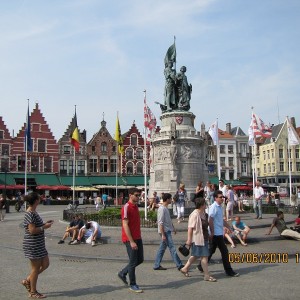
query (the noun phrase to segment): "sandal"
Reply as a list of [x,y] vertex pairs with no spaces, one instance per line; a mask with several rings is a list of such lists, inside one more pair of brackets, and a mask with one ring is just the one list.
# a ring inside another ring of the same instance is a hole
[[204,279],[204,281],[215,282],[218,280],[211,276],[205,276]]
[[47,298],[47,296],[39,293],[40,292],[35,291],[37,292],[30,292],[29,296],[27,297],[32,298],[38,299]]
[[30,294],[31,289],[30,282],[26,279],[25,279],[21,281],[21,283],[26,289]]
[[186,277],[191,277],[191,275],[187,272],[182,271],[182,269],[180,269],[180,272]]

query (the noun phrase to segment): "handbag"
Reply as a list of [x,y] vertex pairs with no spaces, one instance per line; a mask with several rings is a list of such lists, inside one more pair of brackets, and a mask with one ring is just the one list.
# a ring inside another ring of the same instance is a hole
[[177,191],[173,198],[174,202],[177,202],[179,198],[178,191]]
[[183,245],[180,245],[178,249],[181,254],[186,257],[187,256],[189,255],[190,251],[190,246],[188,247],[187,248],[186,244],[181,244]]

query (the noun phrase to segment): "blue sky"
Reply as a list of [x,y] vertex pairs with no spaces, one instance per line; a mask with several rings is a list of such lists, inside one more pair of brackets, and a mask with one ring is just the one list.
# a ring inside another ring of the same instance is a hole
[[177,72],[182,64],[187,67],[187,77],[193,88],[191,111],[196,115],[195,126],[199,131],[203,121],[207,128],[218,118],[219,128],[224,129],[227,122],[231,122],[232,127],[239,126],[247,133],[250,122],[251,108],[267,123],[276,124],[287,116],[296,116],[296,123],[300,126],[300,58],[300,1],[296,0],[163,0],[109,0],[43,0],[0,0],[0,55],[1,59],[0,82],[1,115],[10,131],[18,131],[25,121],[28,97],[31,110],[38,103],[57,140],[61,137],[69,124],[77,105],[78,128],[87,130],[88,140],[100,129],[103,113],[110,133],[114,136],[116,116],[118,110],[122,133],[127,131],[135,120],[139,130],[143,131],[143,90],[147,89],[147,103],[159,120],[160,110],[155,101],[163,102],[164,80],[164,57],[175,36],[177,51]]

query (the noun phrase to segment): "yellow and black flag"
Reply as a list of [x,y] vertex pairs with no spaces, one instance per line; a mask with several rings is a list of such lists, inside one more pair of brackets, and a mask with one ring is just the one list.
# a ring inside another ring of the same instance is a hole
[[122,140],[120,125],[118,115],[117,117],[116,125],[115,140],[117,141],[118,145],[118,152],[121,154],[123,154],[124,150],[123,143],[123,138]]

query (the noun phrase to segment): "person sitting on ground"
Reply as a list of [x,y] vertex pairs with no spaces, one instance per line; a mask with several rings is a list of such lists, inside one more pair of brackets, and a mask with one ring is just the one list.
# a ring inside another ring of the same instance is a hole
[[300,241],[300,233],[287,228],[286,224],[284,220],[284,215],[282,211],[278,211],[277,213],[277,217],[274,218],[271,226],[268,233],[266,233],[266,235],[270,235],[272,231],[272,229],[276,226],[277,229],[282,237],[287,238],[291,238]]
[[93,221],[88,221],[79,231],[79,233],[77,239],[72,242],[71,245],[73,245],[80,244],[83,237],[85,238],[86,242],[87,243],[93,245],[91,246],[95,246],[96,245],[96,241],[100,239],[101,237],[101,230],[100,226],[97,222]]
[[232,233],[233,232],[228,229],[229,228],[224,227],[223,230],[224,239],[226,238],[229,243],[231,244],[231,248],[235,248],[236,247],[231,237]]
[[149,210],[154,210],[160,206],[159,204],[160,202],[159,196],[158,196],[156,191],[153,192],[153,197],[150,198],[150,202],[149,207],[148,205]]
[[297,218],[295,219],[295,223],[294,227],[290,227],[290,229],[296,231],[300,233],[300,207],[299,210],[299,214]]
[[239,216],[236,216],[234,221],[232,223],[232,228],[233,226],[235,236],[240,240],[242,245],[245,246],[247,245],[246,240],[248,235],[250,231],[250,228],[243,222],[241,220]]
[[73,219],[70,223],[66,229],[62,239],[57,243],[59,244],[63,244],[65,239],[70,236],[72,238],[70,242],[68,244],[70,245],[76,238],[78,234],[80,229],[84,226],[84,223],[82,219],[81,220],[81,215],[76,214],[73,218]]

